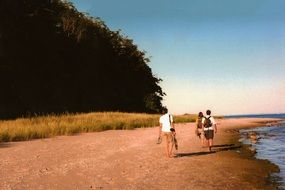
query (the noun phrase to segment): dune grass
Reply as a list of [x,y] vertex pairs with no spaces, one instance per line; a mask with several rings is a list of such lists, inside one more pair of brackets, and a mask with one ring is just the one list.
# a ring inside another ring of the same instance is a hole
[[[54,115],[42,116],[27,118],[21,118],[13,120],[0,121],[0,142],[17,141],[24,141],[34,139],[45,138],[62,135],[71,135],[83,132],[95,132],[107,130],[119,130],[139,128],[152,127],[159,125],[158,121],[160,115],[156,114],[127,113],[114,112],[93,112],[95,113],[79,114],[72,114]],[[183,115],[179,116],[174,116],[174,122],[178,123],[185,122],[191,122],[195,121],[195,115]]]

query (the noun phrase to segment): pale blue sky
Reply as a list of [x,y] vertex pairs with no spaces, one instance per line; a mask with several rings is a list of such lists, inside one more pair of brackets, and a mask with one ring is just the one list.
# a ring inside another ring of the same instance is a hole
[[87,12],[92,16],[101,18],[111,30],[122,29],[122,34],[134,40],[140,50],[145,50],[151,59],[150,67],[155,75],[163,79],[162,86],[167,95],[163,103],[169,108],[170,112],[178,114],[187,113],[196,113],[200,111],[204,111],[209,108],[216,114],[278,113],[285,112],[285,0],[279,0],[158,0],[71,0],[79,11]]

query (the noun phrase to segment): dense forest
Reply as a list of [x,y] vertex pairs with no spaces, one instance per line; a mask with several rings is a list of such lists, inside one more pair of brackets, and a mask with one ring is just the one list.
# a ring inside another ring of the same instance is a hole
[[0,0],[0,81],[1,85],[0,100],[0,118],[27,116],[38,114],[87,112],[96,111],[114,111],[159,113],[163,107],[161,102],[164,94],[159,84],[162,80],[154,76],[148,64],[149,60],[144,51],[139,50],[132,40],[118,32],[110,30],[103,21],[98,18],[91,17],[79,12],[70,2],[58,0]]

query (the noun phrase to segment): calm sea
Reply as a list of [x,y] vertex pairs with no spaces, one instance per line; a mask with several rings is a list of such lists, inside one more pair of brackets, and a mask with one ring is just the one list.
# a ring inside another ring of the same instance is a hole
[[[251,148],[255,149],[257,153],[256,152],[256,157],[261,159],[265,159],[269,160],[279,166],[280,170],[280,173],[273,174],[273,176],[277,176],[276,180],[280,185],[279,189],[285,189],[285,123],[281,122],[270,127],[267,126],[255,128],[240,130],[242,141],[243,143],[252,145]],[[244,115],[226,116],[226,118],[249,118],[247,117],[254,118],[276,118],[285,119],[285,114],[264,114],[260,115]],[[251,135],[257,136],[257,140],[251,140],[247,137]]]

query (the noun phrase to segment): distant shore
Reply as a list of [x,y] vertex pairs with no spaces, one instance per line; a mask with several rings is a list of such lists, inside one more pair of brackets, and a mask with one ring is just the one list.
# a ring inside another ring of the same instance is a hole
[[253,157],[254,153],[239,142],[239,129],[243,128],[260,126],[277,120],[275,119],[262,119],[244,118],[242,119],[218,119],[218,130],[214,142],[214,152],[210,153],[206,148],[202,148],[199,140],[194,133],[195,123],[176,124],[179,147],[176,158],[166,158],[164,154],[164,142],[157,146],[156,141],[158,128],[144,128],[132,130],[111,130],[107,131],[81,134],[74,136],[62,136],[45,139],[21,142],[8,142],[0,144],[0,189],[6,190],[11,189],[169,189],[270,189],[276,189],[276,185],[270,180],[270,173],[278,171],[278,167],[266,160],[258,160]]

